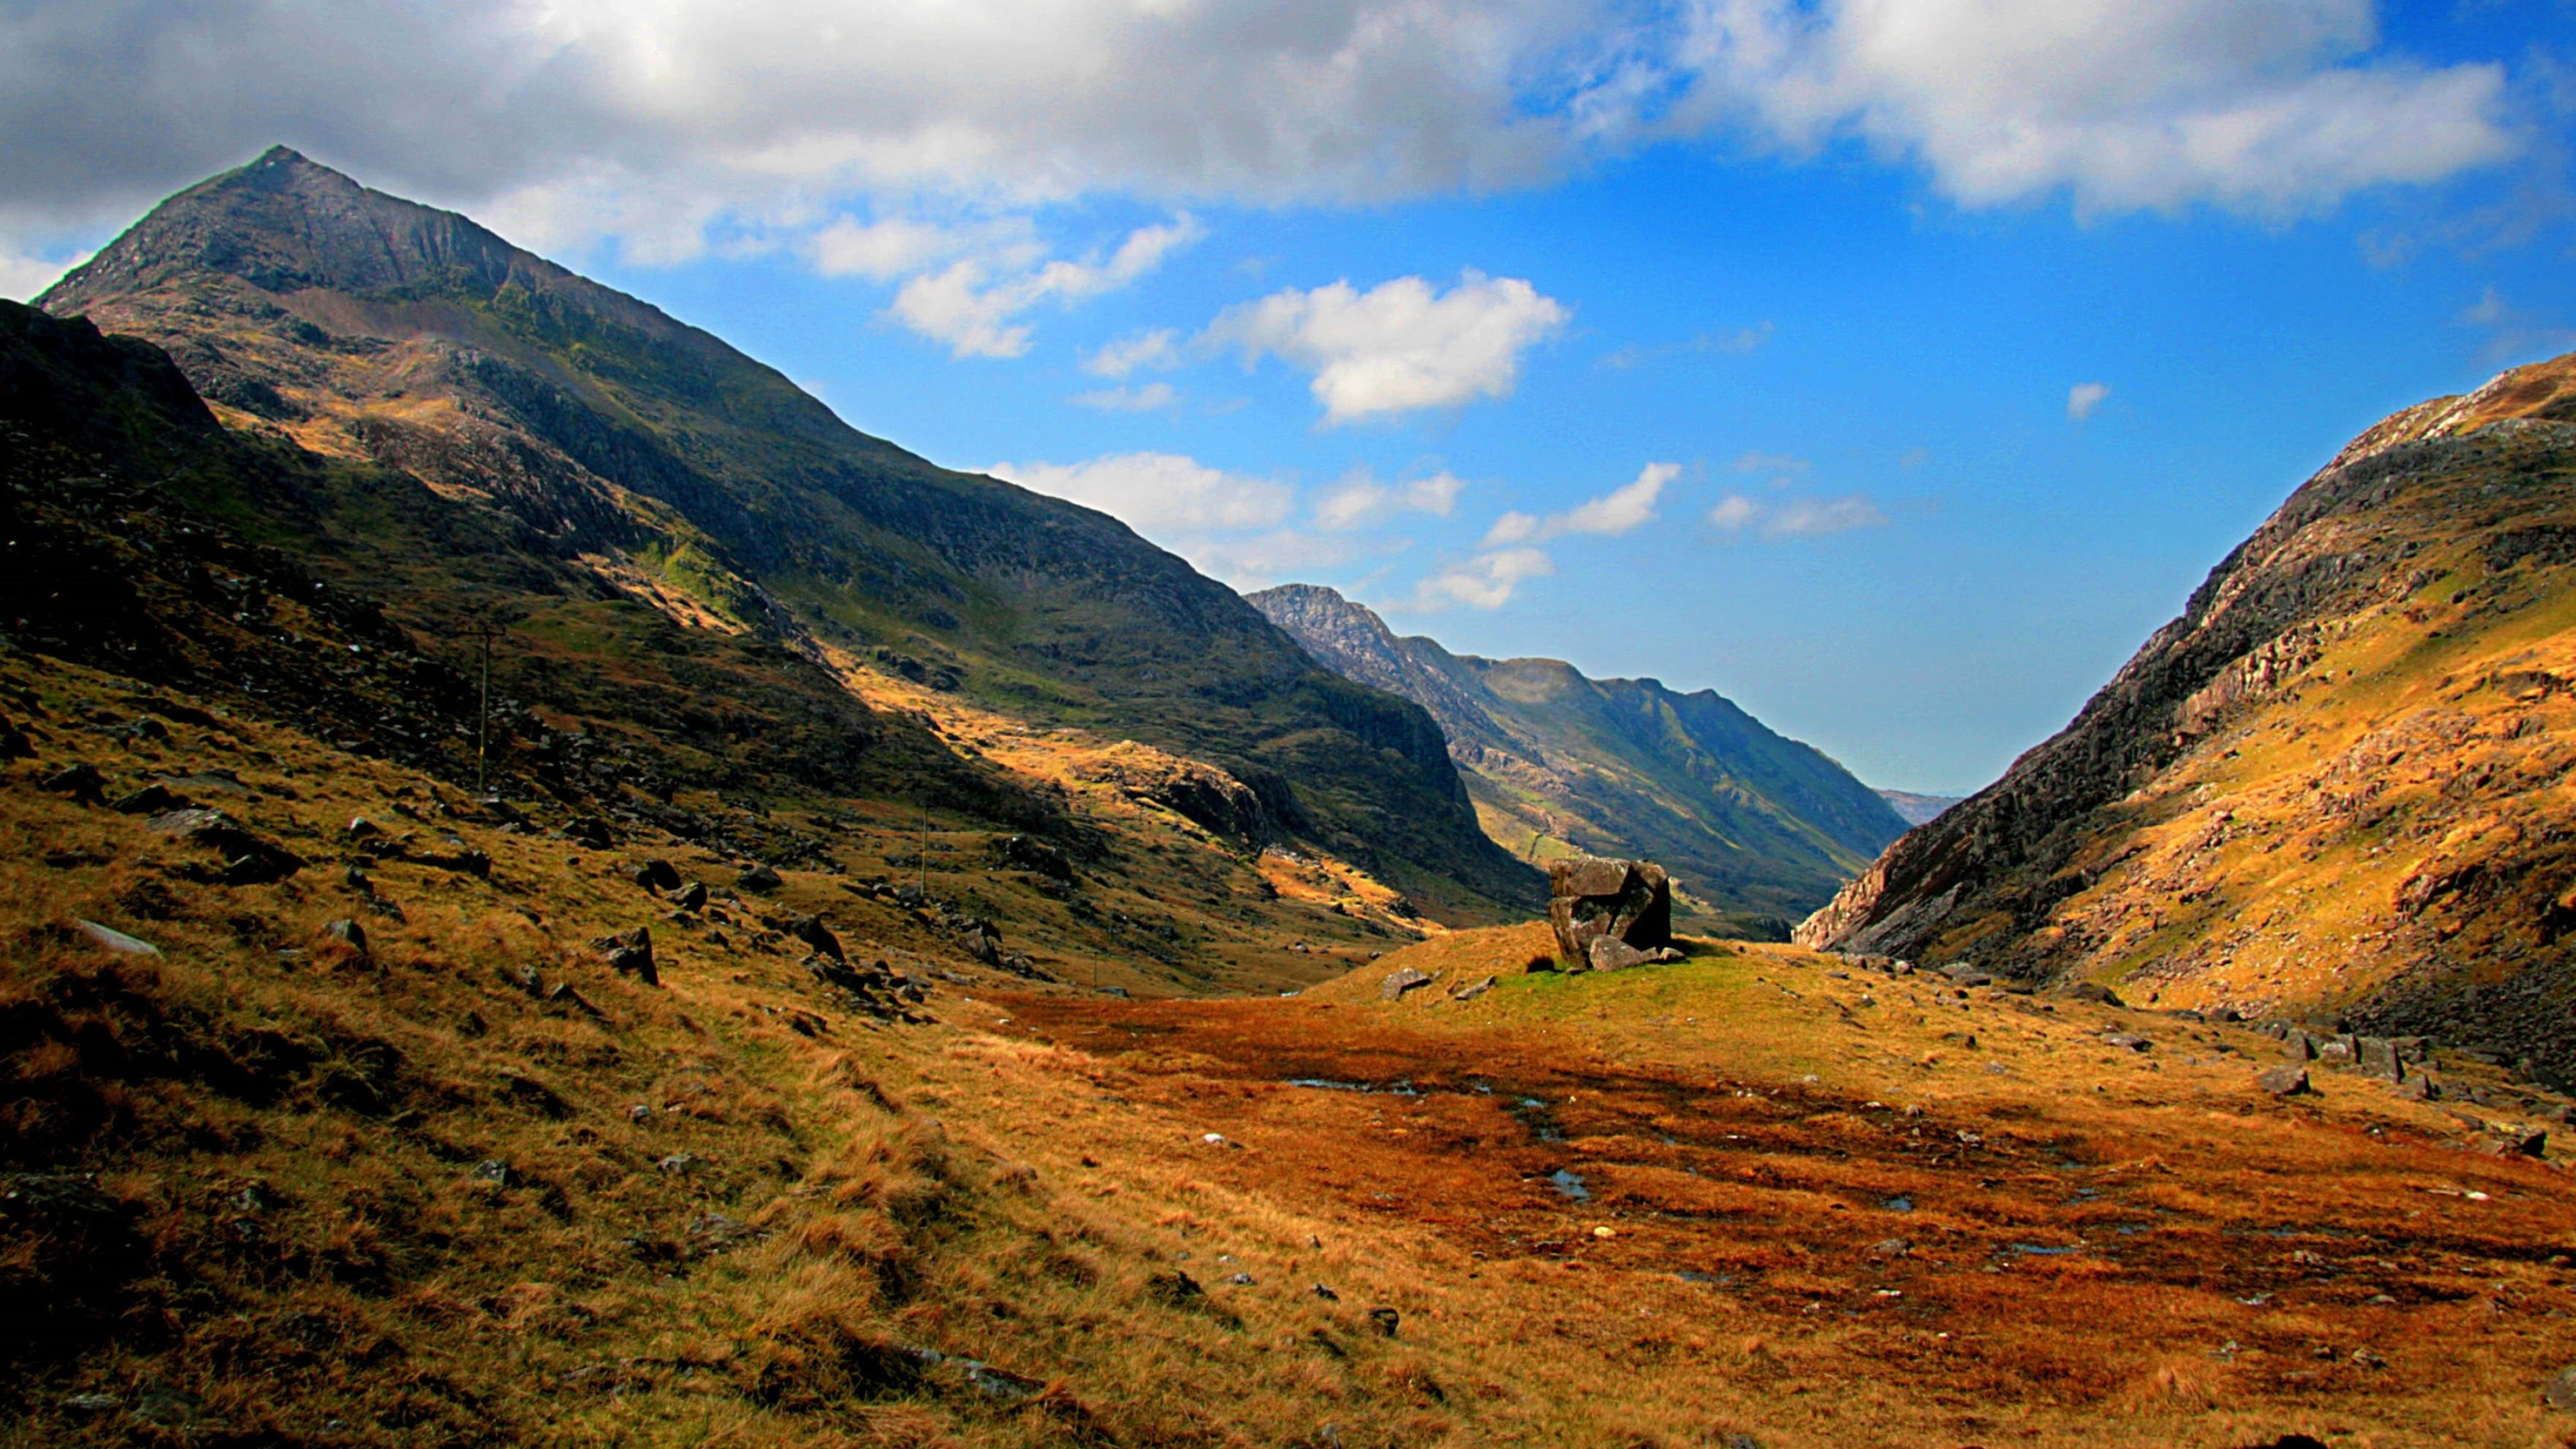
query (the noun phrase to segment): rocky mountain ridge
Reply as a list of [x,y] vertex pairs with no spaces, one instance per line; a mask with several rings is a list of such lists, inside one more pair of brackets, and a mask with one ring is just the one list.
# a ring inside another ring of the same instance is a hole
[[172,198],[38,299],[42,308],[159,344],[228,423],[410,478],[449,512],[693,632],[780,649],[842,676],[925,682],[1029,723],[1125,737],[1209,767],[1252,803],[1228,816],[1250,845],[1305,842],[1372,869],[1434,910],[1478,918],[1541,898],[1540,876],[1486,840],[1430,718],[1413,705],[1326,672],[1239,598],[1104,515],[984,477],[951,472],[851,428],[779,375],[702,331],[515,247],[466,218],[386,196],[280,147]]
[[1903,838],[1798,931],[1800,941],[1842,951],[1966,963],[2027,980],[2086,979],[2167,1004],[2266,1016],[2328,1012],[2388,1036],[2423,1035],[2487,1050],[2563,1079],[2576,1069],[2576,703],[2576,356],[2510,370],[2473,393],[2409,407],[2360,435],[2224,561],[2063,732],[2025,754],[2000,781]]
[[1292,583],[1253,594],[1249,601],[1343,676],[1410,698],[1437,719],[1486,829],[1498,842],[1535,858],[1571,853],[1653,857],[1699,902],[1698,929],[1729,928],[1770,935],[1829,894],[1906,826],[1886,802],[1819,751],[1776,734],[1713,691],[1678,694],[1654,680],[1590,679],[1560,660],[1493,660],[1451,653],[1429,638],[1396,636],[1374,612],[1327,588]]

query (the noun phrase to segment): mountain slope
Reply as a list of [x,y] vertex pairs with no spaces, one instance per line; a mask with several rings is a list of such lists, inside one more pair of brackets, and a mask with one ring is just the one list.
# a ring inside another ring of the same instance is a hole
[[2166,1002],[2259,1014],[2332,1009],[2385,1032],[2428,1034],[2576,1076],[2576,717],[2576,356],[2508,371],[2472,395],[2423,403],[2375,425],[2289,498],[2059,734],[2019,759],[2001,781],[1902,839],[1797,934],[1812,945],[1977,964],[2027,979],[2082,976]]
[[1291,584],[1253,594],[1249,600],[1329,666],[1349,678],[1411,698],[1438,719],[1489,834],[1522,852],[1646,855],[1666,864],[1704,907],[1758,926],[1762,917],[1793,917],[1819,903],[1906,827],[1887,803],[1822,753],[1777,735],[1712,690],[1678,695],[1654,680],[1593,680],[1560,661],[1536,659],[1498,661],[1452,654],[1427,637],[1397,638],[1375,613],[1327,588]]
[[45,310],[159,343],[230,422],[273,428],[313,451],[394,468],[530,552],[562,561],[700,633],[746,635],[836,668],[928,681],[1016,719],[1120,735],[1215,767],[1247,787],[1258,808],[1234,822],[1253,838],[1309,841],[1371,867],[1433,904],[1476,916],[1537,898],[1536,876],[1484,839],[1431,721],[1413,706],[1332,676],[1235,596],[1103,515],[987,478],[953,473],[851,429],[776,372],[647,306],[511,246],[465,218],[384,196],[281,148],[174,197],[39,299]]

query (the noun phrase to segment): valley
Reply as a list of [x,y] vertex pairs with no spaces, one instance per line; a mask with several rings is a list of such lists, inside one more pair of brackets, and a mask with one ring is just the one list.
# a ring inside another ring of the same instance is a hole
[[[35,1445],[1415,1446],[2512,1449],[2576,1441],[2576,1198],[2569,1195],[2569,610],[2570,359],[2390,418],[2301,488],[2064,731],[1966,801],[1878,791],[1714,693],[1450,651],[1316,585],[1239,596],[1100,512],[930,462],[849,428],[779,374],[634,299],[280,148],[171,199],[30,307],[0,309],[0,1281],[0,1443]],[[1613,971],[1557,960],[1542,865],[1593,852],[1659,860],[1676,883],[1674,949]]]

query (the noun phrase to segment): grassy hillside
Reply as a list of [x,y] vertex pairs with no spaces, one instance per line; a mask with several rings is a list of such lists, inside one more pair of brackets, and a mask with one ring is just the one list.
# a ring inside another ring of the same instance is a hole
[[1674,872],[1685,923],[1731,935],[1783,938],[1791,921],[1817,907],[1907,826],[1887,802],[1818,750],[1778,735],[1713,691],[1678,694],[1654,680],[1590,679],[1562,661],[1455,656],[1427,637],[1399,638],[1371,611],[1324,587],[1284,584],[1249,599],[1318,658],[1348,677],[1413,699],[1437,718],[1487,833],[1497,842],[1537,862],[1573,853],[1650,857]]
[[[1474,920],[1539,898],[1538,876],[1485,839],[1431,721],[1417,708],[1322,671],[1240,599],[1106,516],[999,482],[945,470],[850,428],[776,372],[652,308],[515,248],[468,220],[377,193],[282,149],[173,197],[39,299],[42,308],[162,345],[227,421],[413,480],[418,509],[571,568],[586,592],[626,596],[693,632],[731,634],[812,662],[837,649],[853,667],[892,678],[919,678],[1018,719],[1123,737],[1216,767],[1251,792],[1258,808],[1238,822],[1250,842],[1302,843],[1358,862],[1443,912]],[[436,549],[413,560],[415,573],[470,565]]]
[[2511,371],[2472,396],[2426,403],[2373,428],[2288,500],[2061,734],[2026,755],[2001,782],[1904,839],[1800,935],[1818,945],[1976,963],[2030,979],[2081,976],[2169,1004],[2261,1014],[2336,1011],[2373,1028],[2484,1049],[2555,1080],[2576,1074],[2575,855],[2566,843],[2576,815],[2576,693],[2576,358]]

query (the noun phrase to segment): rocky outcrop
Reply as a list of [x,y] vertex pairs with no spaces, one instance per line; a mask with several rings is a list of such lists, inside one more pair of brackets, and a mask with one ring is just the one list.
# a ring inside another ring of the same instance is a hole
[[1669,879],[1661,867],[1645,861],[1581,857],[1551,862],[1549,920],[1555,937],[1560,965],[1573,970],[1610,970],[1662,959],[1672,946]]
[[2387,1036],[2430,1035],[2561,1076],[2576,1072],[2576,905],[2576,816],[2560,786],[2576,769],[2576,638],[2557,622],[2576,575],[2576,513],[2563,481],[2576,466],[2576,356],[2514,370],[2472,394],[2406,409],[2359,437],[2226,559],[2065,730],[2024,755],[1998,783],[1907,835],[1797,930],[1798,941],[1831,950],[1968,962],[2010,977],[2119,979],[2128,998],[2267,1016],[2331,1008]]
[[1429,638],[1396,636],[1377,614],[1328,588],[1292,583],[1250,595],[1248,599],[1320,661],[1348,679],[1402,695],[1430,712],[1498,844],[1536,857],[1565,850],[1608,855],[1644,854],[1669,863],[1676,880],[1703,911],[1692,927],[1738,934],[1785,934],[1788,919],[1813,909],[1907,826],[1886,802],[1817,750],[1777,735],[1713,691],[1680,694],[1653,680],[1591,679],[1564,662],[1541,659],[1494,660],[1451,654]]

